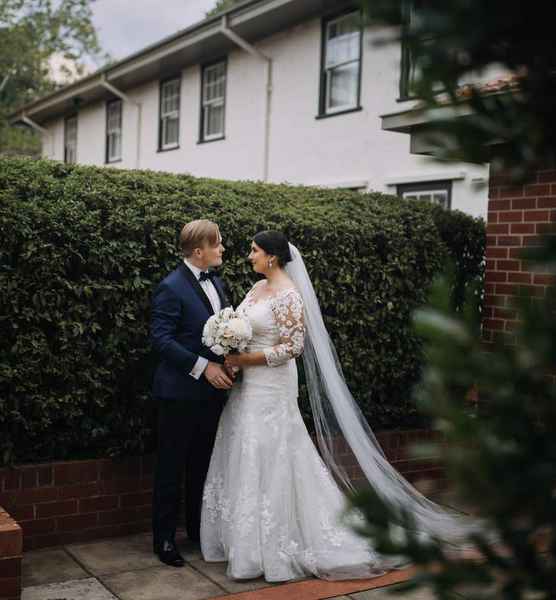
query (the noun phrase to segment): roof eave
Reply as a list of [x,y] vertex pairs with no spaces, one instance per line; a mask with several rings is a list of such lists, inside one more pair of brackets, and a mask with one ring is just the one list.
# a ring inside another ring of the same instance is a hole
[[323,0],[304,0],[303,4],[294,0],[248,0],[214,16],[207,18],[113,64],[104,67],[95,72],[48,95],[22,106],[10,116],[10,123],[17,124],[25,116],[36,119],[41,124],[70,110],[72,101],[83,105],[109,96],[109,92],[101,85],[103,78],[124,90],[172,71],[176,71],[199,60],[208,59],[210,54],[224,53],[234,46],[222,32],[222,24],[227,21],[228,27],[247,31],[252,38],[264,37],[281,25],[311,17],[323,10]]
[[448,119],[459,118],[472,115],[473,110],[467,101],[454,105],[453,104],[431,108],[415,108],[405,111],[385,114],[380,116],[383,130],[404,133],[410,133],[417,128],[434,124],[435,122],[444,121]]
[[[411,154],[431,156],[444,156],[443,151],[439,153],[439,149],[444,149],[453,145],[450,135],[440,125],[448,120],[461,119],[468,120],[475,114],[469,102],[464,101],[460,103],[432,108],[420,108],[399,112],[386,114],[381,116],[383,130],[408,134],[410,138],[410,150]],[[503,139],[493,138],[484,144],[486,149],[506,143]]]

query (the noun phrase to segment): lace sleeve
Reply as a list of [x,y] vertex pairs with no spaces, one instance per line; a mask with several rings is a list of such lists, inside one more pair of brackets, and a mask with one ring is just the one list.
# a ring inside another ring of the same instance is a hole
[[271,305],[279,331],[280,343],[272,347],[263,349],[268,367],[275,367],[285,363],[289,360],[300,356],[303,350],[305,330],[303,315],[303,302],[299,293],[294,290],[289,290],[285,293],[280,295],[272,301]]

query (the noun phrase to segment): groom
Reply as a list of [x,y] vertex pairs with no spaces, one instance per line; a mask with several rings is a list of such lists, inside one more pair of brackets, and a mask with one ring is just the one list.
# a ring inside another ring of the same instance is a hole
[[207,269],[221,266],[224,249],[219,229],[215,223],[203,219],[187,223],[180,233],[180,245],[184,258],[183,262],[158,285],[152,299],[151,338],[159,359],[153,382],[153,395],[157,402],[159,418],[157,460],[153,493],[153,549],[163,563],[181,568],[185,563],[176,545],[175,537],[180,507],[183,476],[185,471],[185,500],[186,526],[189,540],[199,541],[202,494],[219,419],[226,397],[226,390],[232,386],[232,380],[222,364],[222,358],[213,354],[201,342],[203,327],[208,318],[229,304],[221,280]]

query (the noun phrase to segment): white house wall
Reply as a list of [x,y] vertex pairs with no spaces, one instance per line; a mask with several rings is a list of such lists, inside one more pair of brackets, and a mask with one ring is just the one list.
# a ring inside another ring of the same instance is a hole
[[[409,151],[409,136],[381,130],[380,115],[403,110],[409,104],[397,102],[400,64],[400,47],[395,45],[377,47],[372,44],[378,30],[366,29],[363,41],[361,102],[362,110],[318,119],[321,52],[321,21],[315,19],[269,38],[256,45],[259,50],[272,58],[273,68],[269,157],[269,181],[316,185],[358,187],[392,193],[396,193],[396,184],[447,178],[452,180],[452,207],[479,216],[486,216],[488,167],[459,163],[442,163],[426,157],[412,155]],[[266,77],[266,63],[239,48],[228,55],[225,126],[225,139],[199,144],[200,94],[201,66],[186,67],[181,73],[180,146],[176,150],[158,151],[159,80],[125,92],[132,101],[142,103],[142,114],[139,167],[225,179],[262,180],[264,173],[264,156]],[[79,110],[77,158],[79,163],[104,165],[105,154],[106,104],[100,103]],[[123,103],[123,160],[111,166],[126,168],[136,168],[137,113],[135,105]],[[43,151],[46,156],[63,161],[63,118],[46,125],[53,134],[52,144],[45,143]]]
[[42,157],[58,160],[63,160],[64,132],[64,122],[62,118],[42,125],[48,131],[48,135],[43,135],[42,140]]
[[104,163],[105,155],[106,108],[104,104],[105,103],[86,107],[78,112],[78,129],[77,160],[79,163],[91,165],[99,165]]

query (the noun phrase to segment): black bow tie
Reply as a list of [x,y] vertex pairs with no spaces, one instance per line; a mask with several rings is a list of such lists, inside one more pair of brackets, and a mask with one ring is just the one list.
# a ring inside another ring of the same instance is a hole
[[199,281],[211,280],[216,274],[213,272],[205,271],[200,272]]

